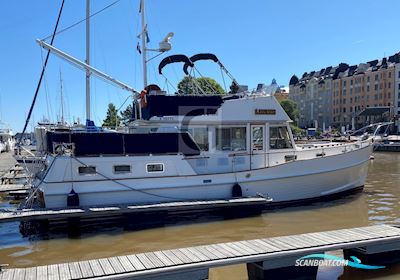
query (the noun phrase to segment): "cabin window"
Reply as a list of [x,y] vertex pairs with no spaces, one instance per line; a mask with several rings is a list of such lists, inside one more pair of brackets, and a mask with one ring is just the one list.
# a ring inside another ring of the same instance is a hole
[[159,172],[163,172],[164,170],[164,164],[160,163],[155,163],[157,164],[147,164],[146,167],[147,172],[152,173]]
[[255,151],[262,151],[264,148],[264,136],[263,127],[261,126],[255,126],[257,127],[252,127],[252,150]]
[[288,129],[285,125],[281,127],[271,127],[270,130],[270,149],[284,149],[293,148],[292,144]]
[[91,175],[96,174],[96,167],[94,166],[79,166],[78,169],[79,175]]
[[193,138],[193,139],[202,151],[208,151],[209,147],[208,138],[208,129],[199,127],[200,128],[189,128],[188,131],[191,135]]
[[230,128],[217,128],[216,131],[216,142],[217,150],[226,151],[241,151],[246,150],[246,128],[244,127],[234,127]]
[[117,165],[113,166],[113,169],[114,173],[118,174],[127,173],[131,173],[131,165]]

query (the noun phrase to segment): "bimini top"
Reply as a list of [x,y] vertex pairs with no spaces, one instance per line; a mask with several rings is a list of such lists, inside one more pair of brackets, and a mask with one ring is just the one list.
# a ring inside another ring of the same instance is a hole
[[191,63],[188,63],[186,62],[183,67],[183,70],[186,75],[189,75],[188,69],[189,65],[191,67],[193,67],[195,62],[199,60],[211,60],[217,63],[219,62],[218,57],[217,59],[216,55],[209,53],[201,53],[192,56],[189,58],[190,62]]
[[275,98],[276,97],[269,95],[253,95],[245,96],[240,98],[234,95],[229,95],[225,97],[219,96],[193,96],[189,95],[179,96],[166,96],[148,95],[148,106],[142,110],[142,117],[146,120],[168,123],[180,123],[185,122],[207,124],[240,124],[251,122],[255,123],[278,122],[286,122],[291,120]]
[[225,101],[221,95],[147,95],[147,107],[142,109],[142,118],[149,121],[152,117],[173,116],[191,116],[207,114],[215,114],[217,110],[222,104]]
[[158,68],[160,76],[161,74],[162,76],[162,69],[167,65],[173,63],[182,62],[189,65],[189,66],[193,67],[194,65],[187,56],[180,54],[176,55],[172,55],[164,58],[160,63]]

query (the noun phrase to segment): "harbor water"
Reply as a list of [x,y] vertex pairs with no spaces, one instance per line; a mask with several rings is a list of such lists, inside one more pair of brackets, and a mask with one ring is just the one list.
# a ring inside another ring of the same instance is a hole
[[[389,225],[400,226],[400,153],[375,153],[375,159],[370,161],[369,174],[364,190],[360,192],[335,200],[265,211],[262,215],[253,217],[237,219],[224,219],[211,215],[194,215],[176,220],[172,219],[162,226],[132,230],[123,228],[118,226],[94,228],[83,233],[79,236],[72,237],[62,232],[37,234],[29,236],[22,236],[19,227],[19,223],[0,224],[0,263],[6,263],[13,267],[25,267],[106,257],[205,244],[314,232],[379,224],[383,223]],[[364,271],[351,268],[319,268],[318,279],[400,279],[400,265],[395,266],[377,271]],[[215,269],[210,270],[210,279],[247,279],[245,264]],[[10,205],[0,197],[0,207],[6,207]]]

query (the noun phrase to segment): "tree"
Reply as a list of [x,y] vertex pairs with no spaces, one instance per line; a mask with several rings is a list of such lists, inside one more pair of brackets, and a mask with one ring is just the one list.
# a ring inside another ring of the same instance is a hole
[[129,104],[124,111],[120,112],[120,117],[122,122],[126,122],[132,119],[133,113],[133,108],[132,104]]
[[290,119],[294,121],[295,123],[298,119],[300,114],[298,108],[297,109],[297,104],[293,101],[289,99],[285,99],[280,102],[280,104],[288,115]]
[[203,77],[197,78],[186,76],[178,83],[178,92],[181,94],[197,94],[195,93],[204,94],[225,94],[225,92],[223,88],[214,79],[207,77]]
[[118,115],[117,110],[114,104],[113,103],[109,103],[107,112],[105,120],[103,122],[103,127],[116,128],[116,126],[118,126],[121,120],[119,116]]

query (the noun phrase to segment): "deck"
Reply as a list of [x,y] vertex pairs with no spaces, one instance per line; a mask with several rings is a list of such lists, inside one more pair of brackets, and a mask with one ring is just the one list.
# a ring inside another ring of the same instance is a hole
[[75,262],[27,268],[11,269],[5,269],[0,275],[0,279],[32,279],[78,279],[82,278],[93,279],[204,279],[204,271],[208,273],[208,269],[221,266],[248,263],[263,262],[273,262],[275,266],[284,265],[284,258],[297,258],[309,254],[341,249],[366,248],[381,246],[383,251],[400,250],[400,228],[383,225],[365,227],[279,237],[223,243],[152,252]]
[[79,218],[92,218],[137,213],[147,213],[163,211],[169,213],[181,211],[188,211],[211,210],[223,208],[228,208],[232,209],[238,207],[242,209],[245,207],[262,210],[265,207],[270,203],[269,199],[258,197],[252,197],[248,198],[240,198],[224,200],[185,201],[181,202],[172,202],[141,205],[128,205],[101,207],[76,208],[54,209],[33,209],[15,210],[4,212],[0,212],[0,223],[19,221],[56,219]]

